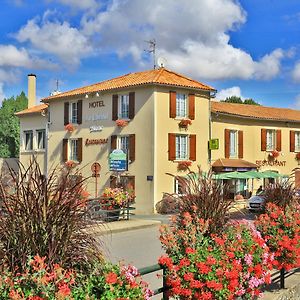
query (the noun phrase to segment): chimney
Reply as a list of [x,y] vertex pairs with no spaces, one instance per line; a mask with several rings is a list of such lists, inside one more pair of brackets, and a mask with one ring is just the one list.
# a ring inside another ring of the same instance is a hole
[[36,75],[34,74],[29,74],[28,77],[28,108],[30,108],[36,105]]

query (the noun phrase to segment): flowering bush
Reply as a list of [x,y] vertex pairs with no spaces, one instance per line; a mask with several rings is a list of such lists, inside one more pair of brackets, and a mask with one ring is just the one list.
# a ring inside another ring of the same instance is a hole
[[178,161],[177,170],[180,171],[186,171],[192,164],[192,162],[190,161],[180,161],[179,163]]
[[182,119],[179,123],[179,127],[185,128],[189,127],[187,126],[192,124],[192,121],[189,119]]
[[274,266],[278,269],[283,269],[288,270],[292,268],[300,266],[300,215],[299,210],[288,207],[285,210],[269,202],[266,207],[266,213],[259,216],[255,223],[270,249],[274,254]]
[[128,125],[128,121],[122,119],[118,119],[117,121],[116,119],[116,125],[119,127],[124,127]]
[[161,228],[161,241],[163,246],[166,250],[167,255],[163,256],[159,259],[159,263],[166,268],[166,280],[167,284],[170,288],[170,294],[177,299],[214,299],[218,300],[233,299],[238,296],[242,296],[246,299],[251,299],[260,294],[260,286],[271,281],[269,271],[272,260],[269,250],[260,235],[255,229],[243,224],[236,224],[227,227],[225,231],[221,234],[213,234],[205,235],[209,221],[197,218],[197,223],[191,221],[197,216],[185,212],[180,220],[183,229],[178,230],[177,226],[165,226]]
[[274,150],[270,152],[269,155],[271,158],[275,158],[279,157],[280,153],[279,151],[275,150]]
[[96,265],[87,275],[81,271],[76,272],[72,270],[68,270],[64,269],[55,263],[52,269],[46,264],[45,257],[41,258],[40,256],[36,255],[33,260],[29,259],[28,268],[22,273],[14,274],[8,271],[3,271],[0,276],[0,299],[23,300],[38,300],[71,299],[75,300],[92,299],[98,299],[102,300],[111,299],[148,299],[152,294],[146,283],[142,281],[136,268],[132,266],[121,266],[108,263],[101,267]]
[[104,205],[107,210],[112,210],[116,208],[117,207],[123,207],[129,204],[134,202],[135,197],[134,192],[133,190],[126,190],[120,187],[121,188],[112,188],[108,187],[106,188],[105,188],[101,198],[100,203]]
[[73,124],[69,123],[70,124],[65,125],[65,130],[69,132],[73,132],[75,130],[75,126]]

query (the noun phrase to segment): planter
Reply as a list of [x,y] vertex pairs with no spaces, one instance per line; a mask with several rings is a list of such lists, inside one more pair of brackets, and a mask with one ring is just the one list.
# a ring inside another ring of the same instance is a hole
[[192,123],[190,119],[182,119],[178,124],[180,128],[187,129],[189,125],[193,124]]
[[116,206],[111,210],[106,210],[105,212],[104,221],[107,222],[111,222],[118,221],[120,216],[121,208],[120,206]]

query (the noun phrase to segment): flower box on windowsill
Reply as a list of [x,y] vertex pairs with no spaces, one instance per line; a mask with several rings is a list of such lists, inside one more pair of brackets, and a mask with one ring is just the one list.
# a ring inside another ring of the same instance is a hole
[[191,123],[193,122],[189,119],[182,119],[178,124],[180,128],[184,128],[187,129],[189,125],[193,124]]
[[65,162],[65,167],[69,169],[71,169],[77,166],[78,163],[77,162],[72,160],[69,160]]
[[128,125],[128,121],[123,119],[120,119],[116,120],[116,125],[121,128],[126,127]]
[[180,171],[184,171],[188,170],[188,169],[192,164],[192,162],[190,161],[179,161],[177,166],[177,170]]
[[280,153],[279,151],[275,150],[274,150],[269,153],[269,157],[270,159],[274,159],[278,157],[279,157]]
[[65,129],[66,131],[71,133],[72,132],[75,130],[75,126],[73,124],[69,123],[70,124],[65,125]]

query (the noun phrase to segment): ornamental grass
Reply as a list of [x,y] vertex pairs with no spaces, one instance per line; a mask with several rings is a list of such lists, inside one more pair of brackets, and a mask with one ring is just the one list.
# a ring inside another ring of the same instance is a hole
[[102,254],[99,242],[84,230],[90,223],[87,213],[86,207],[88,195],[84,189],[84,179],[77,173],[71,173],[71,169],[54,169],[49,173],[47,179],[43,174],[38,164],[34,159],[28,167],[20,166],[20,171],[16,173],[10,169],[10,183],[9,187],[3,179],[0,183],[0,197],[1,201],[0,224],[0,266],[6,266],[12,272],[23,272],[27,267],[28,258],[37,255],[47,258],[48,265],[60,264],[64,268],[87,268],[96,261],[102,261]]

